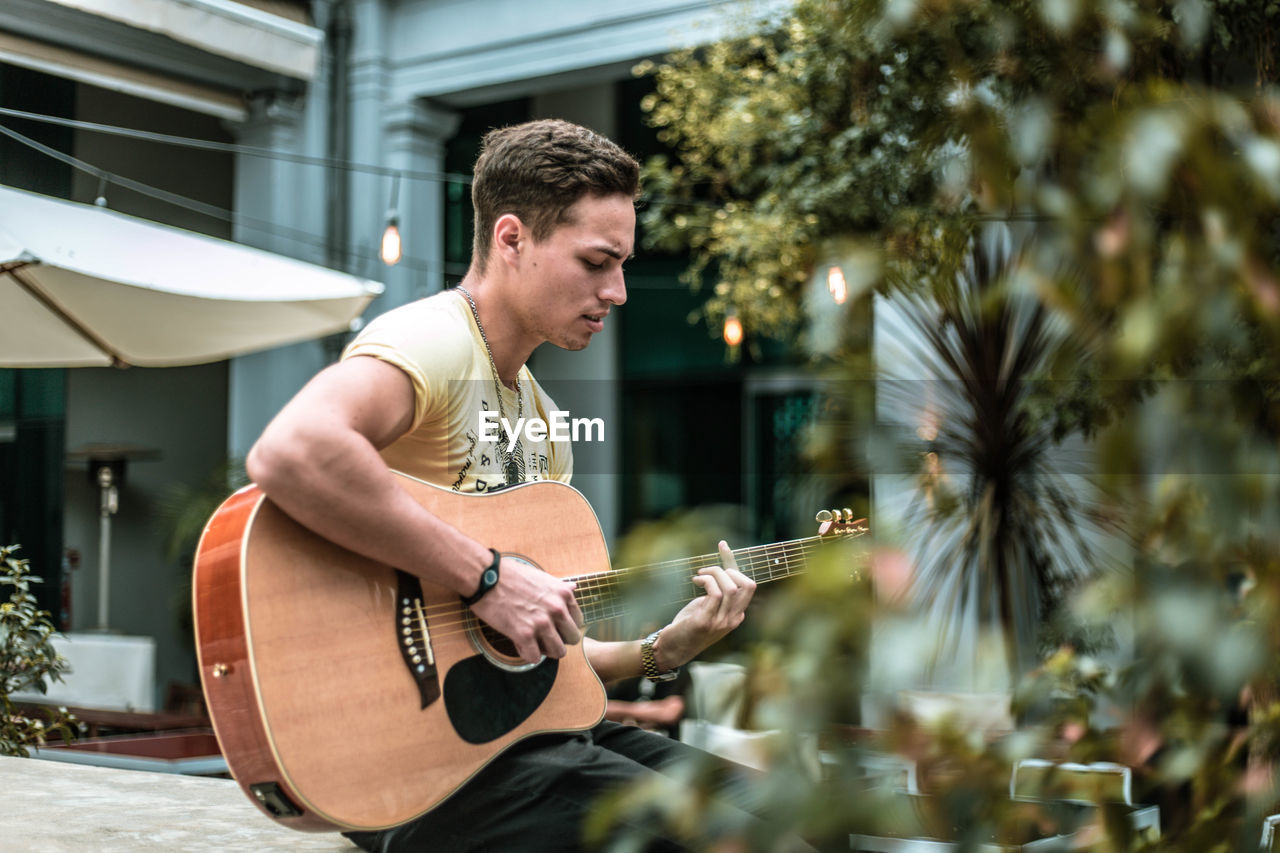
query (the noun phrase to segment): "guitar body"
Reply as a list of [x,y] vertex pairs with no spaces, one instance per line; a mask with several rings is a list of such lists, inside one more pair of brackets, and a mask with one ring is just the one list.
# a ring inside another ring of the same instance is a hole
[[[527,668],[486,635],[455,594],[338,547],[296,523],[251,486],[230,497],[207,524],[195,563],[194,604],[200,674],[216,734],[233,776],[263,811],[284,825],[307,831],[374,830],[402,823],[430,810],[513,743],[537,733],[588,729],[604,717],[605,694],[579,643],[562,659]],[[402,487],[439,518],[508,556],[518,556],[560,578],[609,569],[608,554],[595,514],[580,493],[565,484],[543,480],[484,495],[460,495],[402,475]]]

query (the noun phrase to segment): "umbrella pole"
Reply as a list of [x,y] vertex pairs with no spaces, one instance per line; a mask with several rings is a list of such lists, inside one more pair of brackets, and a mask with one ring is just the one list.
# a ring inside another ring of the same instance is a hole
[[97,472],[97,480],[100,490],[99,564],[98,615],[98,630],[109,631],[110,554],[111,540],[111,517],[118,511],[118,491],[114,481],[114,474],[110,465],[102,465]]

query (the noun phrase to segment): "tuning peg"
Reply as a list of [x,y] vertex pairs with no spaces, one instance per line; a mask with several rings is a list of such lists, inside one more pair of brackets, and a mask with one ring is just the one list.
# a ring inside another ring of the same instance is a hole
[[817,513],[815,517],[815,522],[824,523],[832,520],[833,518],[831,511],[827,510],[822,510]]
[[842,510],[843,522],[847,524],[853,520],[853,513],[851,509],[846,507]]

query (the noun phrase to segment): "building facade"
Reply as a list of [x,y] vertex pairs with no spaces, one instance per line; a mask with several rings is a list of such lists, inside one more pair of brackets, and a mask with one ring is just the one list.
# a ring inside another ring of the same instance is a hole
[[[657,145],[637,106],[648,85],[631,77],[635,62],[718,37],[786,4],[777,0],[745,7],[736,0],[599,0],[594,3],[485,0],[9,0],[0,9],[0,125],[102,169],[189,199],[182,205],[110,185],[9,135],[0,140],[0,182],[89,203],[102,194],[112,209],[238,241],[386,283],[370,315],[435,292],[465,272],[470,230],[466,177],[481,134],[491,126],[537,117],[559,117],[588,125],[643,155]],[[335,358],[344,341],[337,336],[194,368],[0,371],[0,468],[9,484],[0,511],[1,537],[32,541],[27,554],[54,583],[42,593],[50,609],[66,611],[65,629],[88,628],[96,589],[97,492],[66,454],[94,441],[125,442],[152,450],[150,461],[131,462],[116,518],[112,628],[157,638],[157,683],[194,680],[189,630],[181,621],[186,566],[160,548],[155,509],[173,483],[201,484],[228,459],[242,458],[268,420],[306,380]],[[679,259],[641,257],[628,270],[633,300],[584,356],[543,348],[532,365],[564,409],[605,421],[605,440],[578,446],[575,482],[590,499],[611,539],[630,522],[680,505],[742,500],[751,489],[747,428],[728,414],[753,412],[761,400],[745,400],[740,368],[727,366],[719,343],[684,320],[697,300],[678,283]],[[379,261],[378,246],[392,205],[405,241],[404,260],[391,268]],[[36,512],[22,481],[45,483]],[[60,558],[65,548],[79,554],[79,569]]]

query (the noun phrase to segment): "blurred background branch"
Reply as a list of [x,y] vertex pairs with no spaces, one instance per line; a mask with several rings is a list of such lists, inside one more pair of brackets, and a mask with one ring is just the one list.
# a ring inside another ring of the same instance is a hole
[[[1235,850],[1256,847],[1264,815],[1277,809],[1279,576],[1280,392],[1280,102],[1275,61],[1280,4],[1266,0],[801,0],[770,26],[640,68],[657,86],[645,107],[672,155],[648,163],[645,229],[652,246],[691,253],[686,280],[706,297],[702,317],[715,328],[733,313],[748,334],[800,339],[810,345],[815,367],[860,389],[838,423],[816,423],[809,448],[818,475],[871,478],[878,549],[872,601],[802,586],[767,603],[756,655],[767,725],[822,734],[828,770],[814,779],[782,762],[768,789],[796,804],[789,828],[836,845],[855,829],[885,830],[894,811],[868,795],[867,752],[893,753],[921,769],[930,824],[975,845],[1031,818],[1008,797],[1009,770],[1023,757],[1122,762],[1134,769],[1135,796],[1160,805],[1164,831],[1157,840],[1101,809],[1091,819],[1110,849]],[[998,626],[1009,730],[993,735],[959,712],[928,719],[899,702],[868,731],[865,700],[841,685],[867,683],[900,696],[929,683],[962,622]],[[859,271],[844,268],[832,245],[863,246]],[[818,345],[823,318],[840,317],[839,342]],[[861,726],[855,749],[835,734],[842,724]],[[830,302],[815,307],[813,282],[830,281]]]

